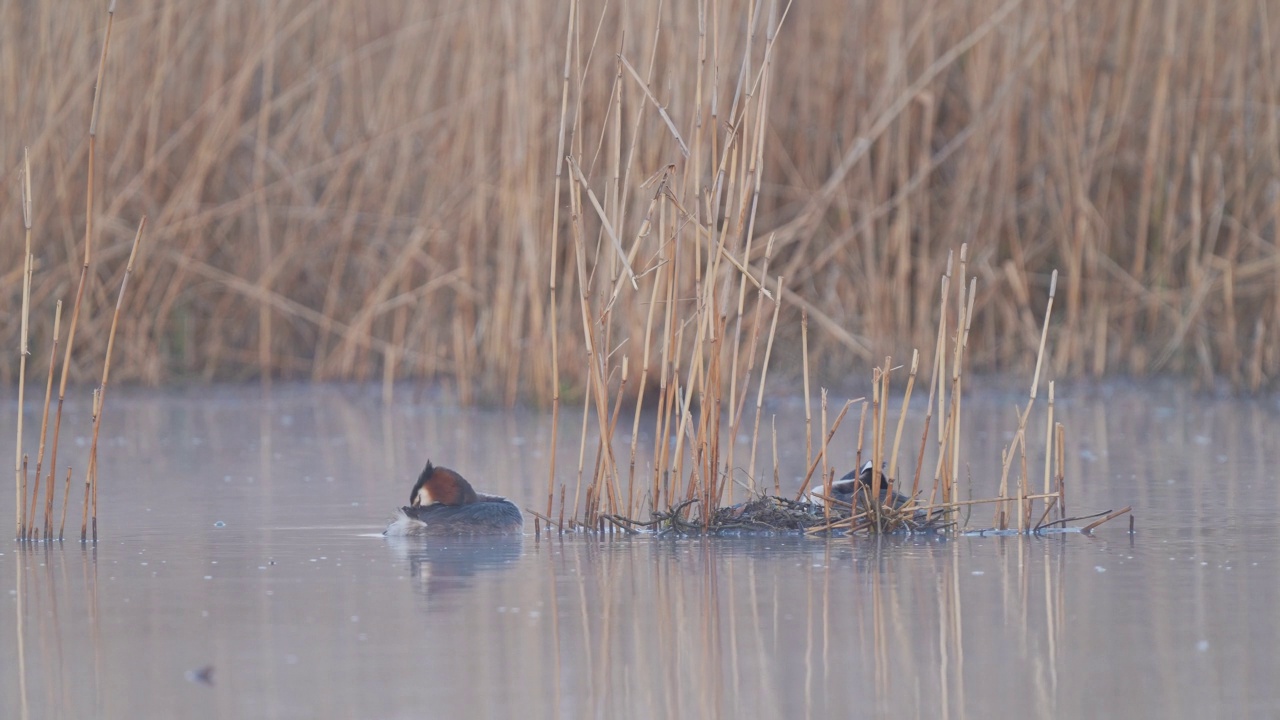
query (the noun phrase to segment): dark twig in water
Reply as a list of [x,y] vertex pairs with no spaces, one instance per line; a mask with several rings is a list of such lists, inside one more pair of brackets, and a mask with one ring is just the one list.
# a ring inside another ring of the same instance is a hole
[[[1106,516],[1113,512],[1110,510],[1105,511],[1088,515],[1072,517],[1053,521],[1045,524],[1041,529],[1046,529],[1058,525],[1064,526],[1068,523],[1092,519]],[[1125,508],[1123,512],[1127,512],[1130,508]]]
[[1123,508],[1108,514],[1104,517],[1082,528],[1081,532],[1087,534],[1091,533],[1097,527],[1110,520],[1125,514],[1131,512],[1131,506],[1127,506]]
[[622,530],[628,534],[638,534],[638,531],[630,526],[631,521],[625,518],[616,515],[608,514],[602,514],[602,519],[607,521]]

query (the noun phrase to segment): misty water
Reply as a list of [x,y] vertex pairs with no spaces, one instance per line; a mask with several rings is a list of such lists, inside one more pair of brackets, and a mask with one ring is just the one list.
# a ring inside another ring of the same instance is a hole
[[[1134,506],[1135,534],[1124,517],[1087,536],[819,538],[788,535],[702,539],[532,534],[510,539],[386,539],[378,534],[428,458],[459,470],[481,490],[507,495],[523,508],[545,508],[552,431],[548,412],[462,409],[407,391],[387,406],[376,389],[287,387],[113,392],[104,421],[99,474],[100,542],[87,548],[78,542],[80,513],[74,502],[65,543],[0,544],[0,718],[255,717],[906,717],[1271,717],[1280,714],[1280,571],[1280,399],[1207,399],[1165,385],[1059,388],[1055,416],[1066,425],[1072,513]],[[993,496],[1021,394],[986,390],[966,396],[964,447],[975,496]],[[803,407],[796,398],[779,398],[765,408],[777,422],[784,489],[795,490],[804,460]],[[58,467],[72,466],[77,504],[89,439],[86,402],[69,402]],[[557,474],[573,492],[581,406],[561,413]],[[831,448],[841,473],[853,464],[856,411]],[[13,439],[16,400],[8,399],[0,436]],[[15,495],[0,492],[0,517],[12,529]],[[968,525],[989,525],[991,510],[979,505]],[[768,442],[757,464],[773,467]],[[39,416],[28,410],[28,439]]]

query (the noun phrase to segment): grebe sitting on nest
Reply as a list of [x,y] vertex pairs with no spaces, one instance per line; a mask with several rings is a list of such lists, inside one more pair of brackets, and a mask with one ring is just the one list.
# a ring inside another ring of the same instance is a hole
[[[872,462],[868,461],[858,470],[851,471],[831,485],[832,497],[843,502],[860,506],[870,495],[873,483]],[[880,503],[898,509],[907,504],[912,498],[892,490],[893,481],[882,470],[880,492]]]
[[384,532],[387,536],[403,536],[518,533],[522,530],[523,518],[517,506],[503,497],[476,492],[468,482],[453,470],[433,466],[429,461],[413,487],[409,506],[402,507]]

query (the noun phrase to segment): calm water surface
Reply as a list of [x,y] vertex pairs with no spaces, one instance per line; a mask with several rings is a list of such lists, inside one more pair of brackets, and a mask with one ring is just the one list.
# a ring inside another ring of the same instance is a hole
[[[102,430],[99,545],[0,543],[0,718],[260,717],[910,717],[1280,717],[1280,482],[1280,400],[1204,400],[1157,387],[1060,390],[1056,415],[1067,425],[1073,512],[1133,505],[1137,534],[1122,520],[1101,527],[1094,536],[824,539],[783,536],[705,540],[542,536],[502,540],[415,541],[377,536],[428,457],[527,507],[544,507],[551,427],[543,413],[461,410],[424,401],[383,406],[372,391],[345,389],[218,389],[166,394],[114,392]],[[966,399],[967,453],[976,496],[995,494],[1001,445],[1008,443],[1017,396],[988,393]],[[794,488],[803,460],[803,409],[797,400],[777,400],[769,408],[777,417],[784,481]],[[84,466],[85,407],[71,406],[58,465]],[[572,419],[561,426],[559,468],[572,489],[579,436]],[[835,451],[842,469],[853,464],[852,428]],[[0,518],[12,528],[12,490],[0,492]],[[13,399],[5,402],[0,438],[13,437]],[[990,524],[979,510],[969,524]]]

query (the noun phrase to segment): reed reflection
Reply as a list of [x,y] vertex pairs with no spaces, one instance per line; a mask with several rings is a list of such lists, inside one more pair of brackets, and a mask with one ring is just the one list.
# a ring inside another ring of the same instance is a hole
[[970,717],[970,694],[987,697],[1002,680],[989,676],[992,652],[1023,659],[1029,664],[1014,695],[1033,717],[1053,717],[1058,706],[1058,667],[1062,628],[1064,539],[1005,538],[988,545],[999,561],[978,576],[971,570],[972,540],[944,541],[934,538],[895,538],[818,541],[789,537],[653,542],[624,539],[604,543],[542,542],[531,551],[552,561],[556,578],[578,578],[576,583],[556,582],[549,602],[557,622],[548,649],[554,649],[554,717],[584,712],[607,715],[824,717],[851,711],[856,716]]
[[[15,574],[15,636],[18,713],[21,718],[70,717],[83,716],[101,697],[101,677],[104,654],[101,621],[98,609],[98,579],[96,549],[91,546],[65,547],[60,543],[19,542],[13,550]],[[72,620],[64,622],[69,613]]]

